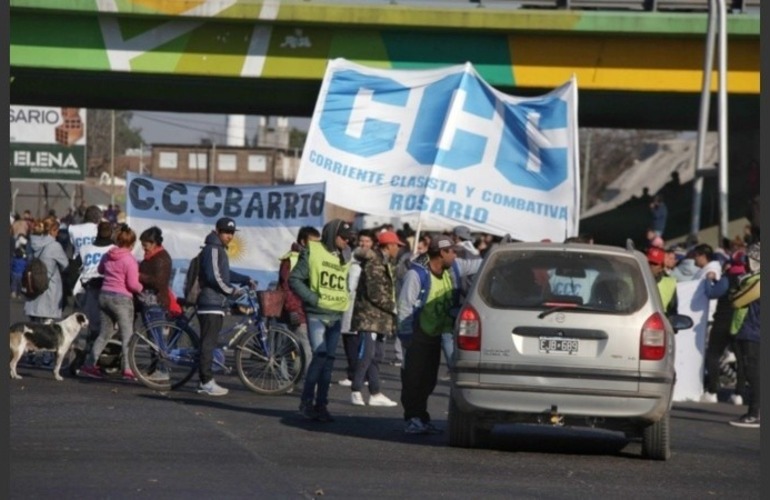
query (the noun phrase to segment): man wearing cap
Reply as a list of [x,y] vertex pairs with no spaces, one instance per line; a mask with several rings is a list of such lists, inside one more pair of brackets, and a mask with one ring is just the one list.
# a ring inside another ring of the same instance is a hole
[[333,219],[322,228],[320,241],[309,241],[306,247],[301,250],[298,261],[289,275],[289,285],[303,302],[307,319],[308,334],[313,356],[306,373],[299,410],[306,419],[329,422],[334,420],[327,410],[328,395],[336,352],[341,330],[341,317],[348,307],[349,299],[347,286],[350,254],[348,241],[352,236],[352,228],[350,224],[339,219]]
[[395,266],[400,248],[405,245],[394,231],[382,231],[377,235],[378,249],[360,248],[353,255],[361,264],[361,273],[358,282],[350,330],[357,332],[359,339],[359,352],[351,387],[351,404],[361,406],[366,405],[361,391],[366,379],[369,383],[368,387],[370,396],[368,403],[371,406],[397,406],[396,402],[391,400],[380,391],[379,370],[379,363],[384,357],[384,338],[395,335],[396,325]]
[[450,236],[440,235],[432,239],[427,252],[428,262],[423,266],[416,262],[406,274],[398,298],[398,334],[406,350],[402,375],[402,388],[401,401],[404,408],[405,434],[434,434],[440,432],[432,423],[427,408],[427,401],[437,382],[440,363],[442,334],[453,331],[455,317],[460,307],[459,294],[460,280],[477,272],[482,261],[480,257],[465,259],[457,259],[455,244]]
[[466,254],[475,255],[479,255],[479,251],[473,244],[473,237],[468,227],[463,225],[453,227],[452,237],[458,251],[458,257],[465,258]]
[[236,298],[243,293],[241,288],[235,287],[232,283],[256,287],[250,277],[230,270],[227,249],[237,230],[235,221],[227,216],[217,220],[215,228],[205,239],[205,246],[201,251],[199,276],[200,292],[196,305],[200,328],[200,355],[199,372],[200,382],[197,393],[213,396],[220,396],[228,394],[228,389],[219,386],[213,378],[212,370],[213,352],[217,345],[219,332],[222,328],[225,312],[228,307],[228,298]]
[[664,309],[667,315],[673,314],[677,314],[678,308],[678,300],[676,290],[677,284],[676,280],[665,273],[665,264],[666,253],[662,248],[656,247],[649,247],[646,253],[648,262],[653,275],[655,278]]

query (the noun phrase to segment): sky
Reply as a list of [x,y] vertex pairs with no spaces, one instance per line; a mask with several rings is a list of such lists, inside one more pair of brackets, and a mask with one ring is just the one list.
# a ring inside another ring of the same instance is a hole
[[[138,111],[132,111],[131,127],[141,129],[141,134],[144,140],[148,144],[172,143],[177,144],[200,144],[201,139],[212,139],[218,144],[227,144],[226,130],[227,115],[219,114],[185,113]],[[246,137],[251,141],[256,134],[259,117],[248,115],[246,119]],[[301,117],[289,117],[290,127],[307,130],[311,118]],[[275,124],[274,116],[271,120],[271,124]]]

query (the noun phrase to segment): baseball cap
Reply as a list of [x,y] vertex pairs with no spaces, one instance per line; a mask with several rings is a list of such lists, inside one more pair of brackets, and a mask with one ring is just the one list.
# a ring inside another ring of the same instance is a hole
[[235,221],[231,218],[227,217],[223,217],[218,219],[215,226],[217,231],[224,232],[233,232],[237,231]]
[[442,235],[444,234],[433,237],[429,247],[429,251],[434,252],[445,249],[455,248],[456,246],[454,242],[450,236]]
[[389,231],[383,231],[379,233],[377,238],[379,245],[384,245],[394,243],[400,246],[404,246],[404,244],[399,238],[395,232]]
[[646,253],[648,262],[652,264],[660,265],[664,265],[665,255],[665,251],[661,248],[652,246],[648,249]]
[[338,225],[336,236],[339,236],[348,241],[353,235],[353,231],[351,225],[348,223],[343,221]]
[[463,240],[469,240],[473,239],[470,231],[468,227],[461,225],[454,227],[453,231],[453,235]]

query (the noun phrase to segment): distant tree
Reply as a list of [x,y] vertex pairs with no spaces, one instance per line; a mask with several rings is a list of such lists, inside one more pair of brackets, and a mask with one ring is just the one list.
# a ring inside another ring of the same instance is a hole
[[[87,109],[87,154],[89,169],[88,175],[97,175],[106,169],[110,163],[112,154],[112,110]],[[137,148],[145,144],[141,135],[141,128],[132,128],[130,123],[133,116],[132,111],[115,111],[115,156],[121,156],[127,149]]]
[[289,147],[294,148],[303,149],[307,136],[307,132],[293,127],[290,131],[289,140]]

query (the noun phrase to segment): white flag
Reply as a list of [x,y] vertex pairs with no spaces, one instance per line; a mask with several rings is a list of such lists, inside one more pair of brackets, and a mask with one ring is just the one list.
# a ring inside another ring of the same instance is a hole
[[447,228],[460,223],[471,229],[528,241],[546,239],[560,241],[578,233],[580,198],[577,129],[577,85],[575,79],[540,97],[512,97],[495,90],[482,79],[470,63],[432,70],[393,70],[369,68],[341,59],[330,60],[320,91],[300,165],[296,183],[327,182],[327,201],[362,213],[388,217],[418,216],[426,227]]

